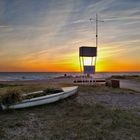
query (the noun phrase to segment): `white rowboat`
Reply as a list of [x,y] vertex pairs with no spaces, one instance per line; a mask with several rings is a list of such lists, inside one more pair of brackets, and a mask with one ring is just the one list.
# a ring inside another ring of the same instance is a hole
[[[73,95],[77,93],[78,87],[79,86],[74,86],[72,87],[66,87],[62,88],[63,90],[63,92],[61,92],[49,95],[42,96],[29,99],[22,100],[22,101],[15,104],[8,106],[4,106],[6,105],[1,104],[1,108],[2,110],[11,109],[18,109],[31,107],[45,104],[52,103],[57,101],[68,97]],[[28,95],[35,94],[43,92],[44,91],[36,91],[38,92],[33,92],[26,95]]]

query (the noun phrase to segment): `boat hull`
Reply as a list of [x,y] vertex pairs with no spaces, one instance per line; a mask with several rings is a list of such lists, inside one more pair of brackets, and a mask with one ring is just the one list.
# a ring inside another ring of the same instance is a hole
[[68,87],[64,88],[63,89],[64,92],[62,92],[50,95],[43,96],[30,99],[24,100],[22,102],[12,105],[8,106],[2,105],[1,106],[3,110],[10,109],[18,109],[31,107],[36,106],[42,105],[55,102],[68,97],[73,95],[76,94],[76,93],[78,89],[78,87],[76,86],[72,87]]

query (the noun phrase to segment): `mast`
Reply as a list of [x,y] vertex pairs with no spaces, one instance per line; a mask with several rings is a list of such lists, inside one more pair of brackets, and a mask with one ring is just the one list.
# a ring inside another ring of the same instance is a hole
[[[98,19],[98,14],[96,12],[95,20],[94,18],[90,18],[90,21],[94,20],[95,22],[95,26],[96,36],[96,45],[95,43],[97,50],[96,54],[97,54],[98,50],[98,22],[105,22],[103,21]],[[96,55],[95,61],[95,68],[96,66],[97,56]],[[93,57],[92,60],[93,62]]]
[[[95,25],[96,37],[96,47],[98,47],[98,22],[105,22],[103,21],[98,19],[98,14],[96,12],[95,20],[94,18],[90,18],[90,21],[93,21],[93,19],[95,21]],[[91,23],[92,23],[93,22],[91,22]]]
[[96,12],[96,20],[95,18],[96,22],[95,26],[96,32],[96,47],[98,47],[98,16]]

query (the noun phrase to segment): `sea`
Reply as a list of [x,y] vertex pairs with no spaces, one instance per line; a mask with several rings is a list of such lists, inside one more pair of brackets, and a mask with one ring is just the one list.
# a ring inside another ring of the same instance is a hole
[[[45,80],[52,79],[58,77],[64,76],[64,75],[76,77],[77,76],[83,75],[81,74],[83,73],[73,72],[66,73],[62,72],[0,72],[0,81],[21,81],[36,80]],[[93,75],[94,78],[107,78],[113,75],[140,75],[140,72],[98,72]]]

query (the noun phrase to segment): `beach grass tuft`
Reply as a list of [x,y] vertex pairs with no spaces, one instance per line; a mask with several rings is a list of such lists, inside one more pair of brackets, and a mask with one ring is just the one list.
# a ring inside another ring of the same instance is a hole
[[8,89],[6,92],[6,93],[1,96],[0,97],[0,102],[5,105],[7,105],[7,106],[18,102],[22,100],[22,95],[21,97],[20,91],[14,88],[10,88],[12,89]]

